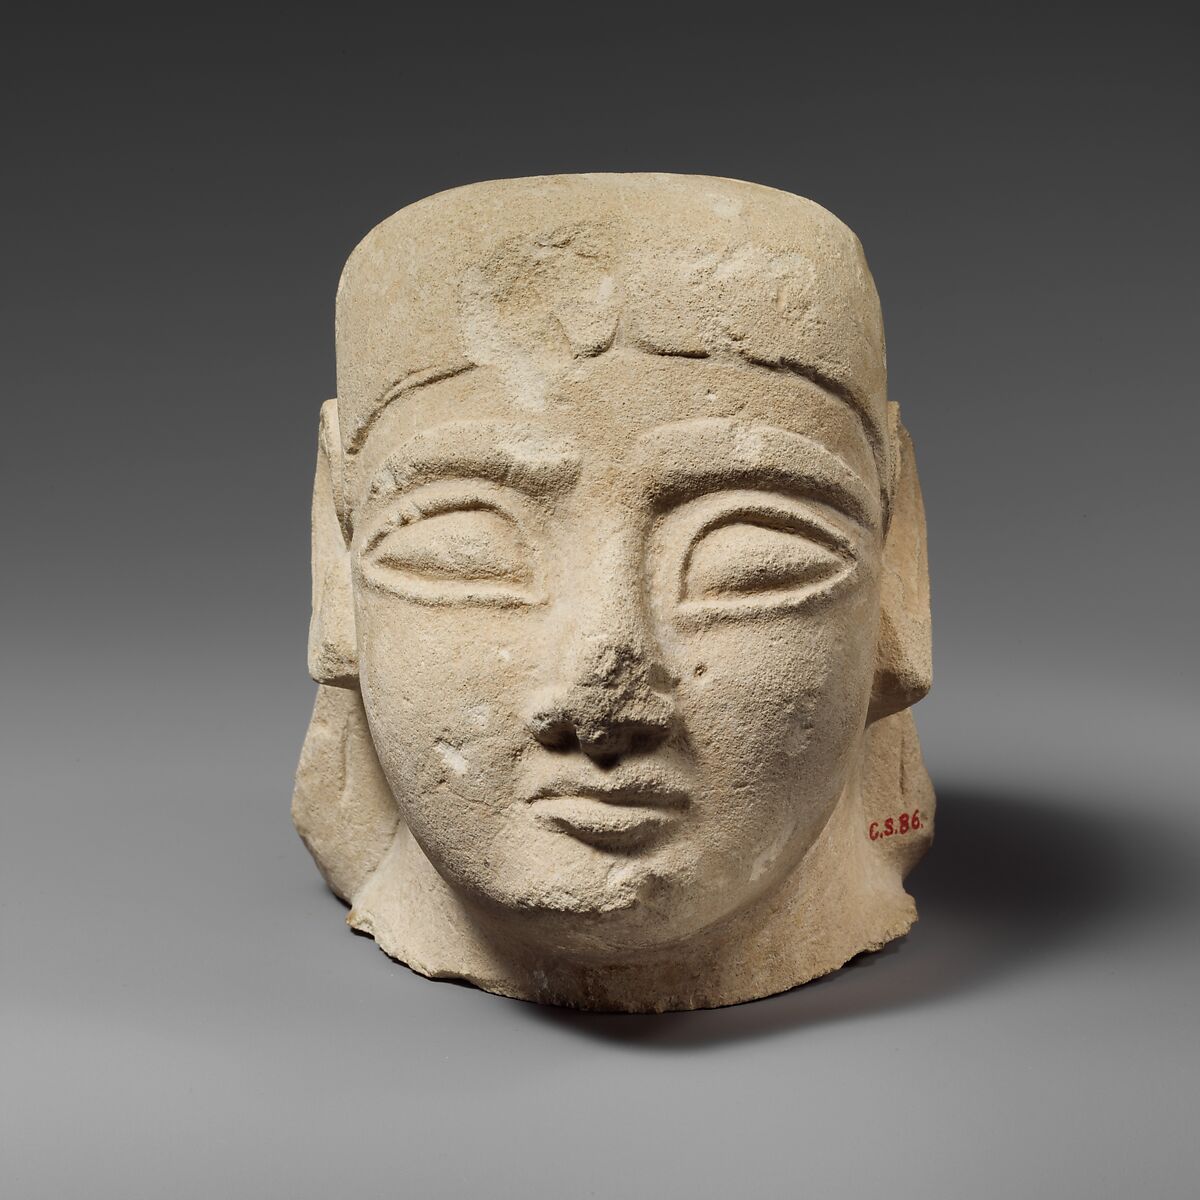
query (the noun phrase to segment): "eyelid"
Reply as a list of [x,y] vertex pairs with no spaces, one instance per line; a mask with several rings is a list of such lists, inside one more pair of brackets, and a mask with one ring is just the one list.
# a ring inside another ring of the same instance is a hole
[[369,555],[375,566],[392,569],[406,576],[429,577],[447,584],[474,582],[481,584],[503,580],[511,584],[528,582],[528,549],[515,524],[493,510],[476,508],[433,513],[423,520],[395,528]]
[[[420,486],[387,507],[370,522],[364,522],[362,538],[355,556],[356,569],[367,586],[397,595],[409,601],[430,606],[452,606],[527,607],[544,601],[536,563],[537,556],[529,537],[529,523],[519,501],[529,499],[509,489],[485,481],[456,479]],[[513,537],[531,554],[528,578],[505,577],[483,578],[428,577],[400,566],[392,566],[378,553],[390,537],[410,528],[415,534],[425,520],[458,513],[489,513],[511,525]]]
[[[862,539],[869,533],[842,512],[812,501],[802,501],[789,496],[745,490],[712,493],[679,508],[664,518],[664,524],[687,521],[686,546],[664,555],[664,567],[675,575],[673,583],[664,582],[674,594],[674,609],[677,619],[752,618],[819,602],[856,575],[862,556]],[[758,524],[808,540],[843,561],[843,567],[836,568],[828,580],[799,586],[789,595],[749,594],[724,598],[688,596],[687,588],[688,573],[693,553],[706,536],[721,528],[739,523]]]
[[381,506],[386,510],[380,516],[378,525],[373,520],[361,523],[369,532],[364,532],[363,553],[371,553],[385,537],[396,529],[430,517],[456,511],[492,511],[520,525],[520,501],[529,499],[513,489],[481,480],[465,479],[435,481],[391,498]]
[[[693,532],[684,555],[685,568],[696,545],[711,532],[726,525],[743,522],[747,517],[758,519],[753,522],[788,533],[804,536],[847,558],[854,555],[854,542],[831,522],[810,511],[798,512],[777,501],[762,497],[750,499],[750,493],[741,493],[748,498],[722,506],[702,520]],[[703,500],[715,500],[721,493],[715,493]]]

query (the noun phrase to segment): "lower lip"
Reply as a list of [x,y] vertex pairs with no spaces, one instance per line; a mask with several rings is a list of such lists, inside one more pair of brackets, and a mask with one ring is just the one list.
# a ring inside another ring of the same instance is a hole
[[540,823],[569,834],[588,844],[604,849],[626,849],[646,843],[670,822],[672,816],[660,809],[626,803],[615,804],[584,796],[554,796],[538,800],[535,804],[536,816]]

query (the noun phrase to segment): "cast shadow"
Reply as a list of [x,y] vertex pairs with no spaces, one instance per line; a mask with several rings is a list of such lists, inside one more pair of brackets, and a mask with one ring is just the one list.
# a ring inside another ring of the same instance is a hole
[[546,1021],[585,1036],[667,1050],[696,1049],[934,1002],[986,986],[999,979],[1032,970],[1072,946],[1102,935],[1116,920],[1149,920],[1184,894],[1196,895],[1197,862],[1189,844],[1167,829],[1077,801],[944,784],[939,787],[935,846],[906,883],[916,900],[921,918],[909,936],[878,952],[859,956],[837,972],[776,997],[724,1009],[657,1015],[595,1014],[519,1003],[514,1006],[530,1019]]

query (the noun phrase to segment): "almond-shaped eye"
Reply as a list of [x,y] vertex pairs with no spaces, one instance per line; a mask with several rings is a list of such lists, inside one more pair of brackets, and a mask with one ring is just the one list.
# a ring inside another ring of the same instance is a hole
[[368,556],[373,565],[428,583],[480,583],[497,582],[518,585],[529,584],[531,577],[529,550],[513,521],[495,510],[484,508],[468,508],[435,513],[391,529],[369,547]]
[[768,599],[830,582],[848,569],[847,558],[798,529],[777,527],[743,520],[723,524],[707,532],[693,545],[685,568],[682,599],[689,600],[762,597]]

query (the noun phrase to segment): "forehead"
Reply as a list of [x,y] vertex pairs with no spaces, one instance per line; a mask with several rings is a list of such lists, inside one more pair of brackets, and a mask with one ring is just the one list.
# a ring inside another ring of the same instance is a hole
[[[463,422],[487,422],[571,449],[591,476],[635,473],[652,465],[645,448],[659,445],[678,455],[734,453],[733,445],[705,434],[715,418],[748,430],[778,430],[815,441],[834,453],[874,492],[880,485],[874,455],[860,414],[850,405],[801,375],[742,363],[659,355],[620,349],[576,363],[536,389],[536,398],[495,368],[478,368],[414,389],[391,403],[372,426],[360,449],[348,459],[350,496],[358,500],[381,465],[403,457],[416,440],[425,453],[433,438],[445,445],[462,436]],[[654,435],[669,429],[669,441]]]
[[574,373],[613,370],[612,350],[633,349],[657,355],[726,360],[807,373],[858,405],[878,430],[886,426],[886,375],[878,300],[857,239],[835,217],[802,198],[736,181],[684,176],[610,175],[495,181],[440,194],[406,208],[372,231],[348,261],[339,289],[337,311],[338,401],[344,447],[356,453],[383,410],[439,379],[491,369],[502,375],[514,395],[547,412],[558,399],[545,391],[551,383],[583,384]]

